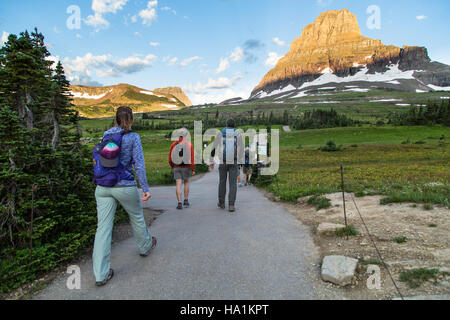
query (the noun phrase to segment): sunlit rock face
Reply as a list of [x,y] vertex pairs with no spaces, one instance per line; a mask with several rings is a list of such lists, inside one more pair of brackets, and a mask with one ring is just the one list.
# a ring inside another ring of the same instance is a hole
[[334,74],[340,77],[352,76],[363,68],[367,68],[369,73],[378,73],[387,71],[389,65],[398,64],[400,71],[411,70],[430,71],[423,72],[416,77],[424,80],[426,85],[430,83],[440,86],[448,86],[450,81],[448,66],[441,64],[431,63],[426,48],[406,46],[402,48],[390,45],[384,45],[381,40],[376,40],[364,37],[361,33],[356,16],[346,9],[338,11],[328,11],[321,14],[315,22],[305,27],[300,37],[294,40],[291,45],[290,50],[278,63],[275,67],[266,74],[258,86],[253,90],[252,97],[262,91],[269,93],[290,85],[298,88],[306,82],[312,82],[324,74]]

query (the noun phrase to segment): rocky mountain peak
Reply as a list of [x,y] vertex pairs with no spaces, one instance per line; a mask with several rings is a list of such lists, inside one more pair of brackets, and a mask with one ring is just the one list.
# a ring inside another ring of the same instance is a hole
[[362,35],[356,16],[347,9],[327,11],[319,15],[313,23],[306,26],[299,37],[292,42],[289,52],[279,60],[276,66],[266,74],[262,80],[252,93],[252,97],[259,96],[263,91],[267,94],[291,86],[298,88],[317,79],[326,74],[333,74],[339,77],[349,77],[355,75],[363,68],[367,68],[369,74],[383,73],[391,69],[392,65],[397,65],[399,72],[410,70],[419,71],[414,73],[414,77],[419,80],[420,90],[427,90],[423,86],[429,84],[446,87],[450,82],[450,72],[448,66],[437,63],[431,61],[426,48],[406,46],[402,48],[390,45],[384,45],[381,40],[367,38]]

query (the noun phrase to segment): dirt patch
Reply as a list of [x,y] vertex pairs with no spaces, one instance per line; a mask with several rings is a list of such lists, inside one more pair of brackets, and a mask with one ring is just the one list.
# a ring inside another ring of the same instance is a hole
[[[405,296],[450,294],[449,279],[448,275],[439,275],[437,280],[427,281],[418,288],[412,289],[405,283],[399,280],[400,272],[418,268],[438,268],[442,271],[449,272],[450,268],[450,210],[443,207],[435,207],[431,210],[424,210],[423,205],[405,204],[380,205],[381,196],[369,196],[361,198],[355,198],[357,205],[380,252],[401,292]],[[380,264],[382,284],[380,290],[368,290],[367,285],[367,264],[377,264],[381,262],[352,201],[350,194],[346,194],[346,204],[348,224],[354,226],[358,233],[347,241],[345,237],[340,237],[335,234],[320,235],[316,232],[318,224],[326,222],[331,223],[344,224],[344,215],[342,193],[325,195],[331,202],[331,207],[318,211],[307,203],[308,198],[299,199],[299,204],[281,203],[287,210],[313,230],[313,237],[316,244],[320,249],[321,260],[326,255],[343,255],[360,260],[357,275],[353,284],[345,288],[340,288],[330,284],[324,284],[323,286],[346,299],[390,299],[399,296],[385,268]],[[266,196],[276,201],[270,193]]]

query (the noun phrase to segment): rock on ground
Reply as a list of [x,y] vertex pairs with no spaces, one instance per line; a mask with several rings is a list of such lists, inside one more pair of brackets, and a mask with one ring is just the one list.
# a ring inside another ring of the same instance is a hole
[[323,259],[322,268],[322,280],[330,282],[341,286],[345,286],[351,284],[353,278],[354,278],[358,260],[351,258],[343,256],[327,256]]
[[341,224],[326,223],[322,223],[318,226],[317,231],[319,234],[326,233],[333,233],[340,229],[346,228],[345,227],[345,226]]

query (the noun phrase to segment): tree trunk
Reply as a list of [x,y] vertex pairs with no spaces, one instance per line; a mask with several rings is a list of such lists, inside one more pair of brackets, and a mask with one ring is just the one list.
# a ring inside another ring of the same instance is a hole
[[55,111],[56,110],[52,110],[52,115],[51,113],[53,123],[54,131],[53,129],[52,147],[55,152],[55,150],[59,143],[60,129],[57,117]]
[[32,130],[34,127],[34,116],[31,110],[27,105],[32,103],[32,98],[30,93],[28,91],[26,94],[26,103],[24,107],[25,107],[26,119],[25,117],[27,128],[28,130]]

